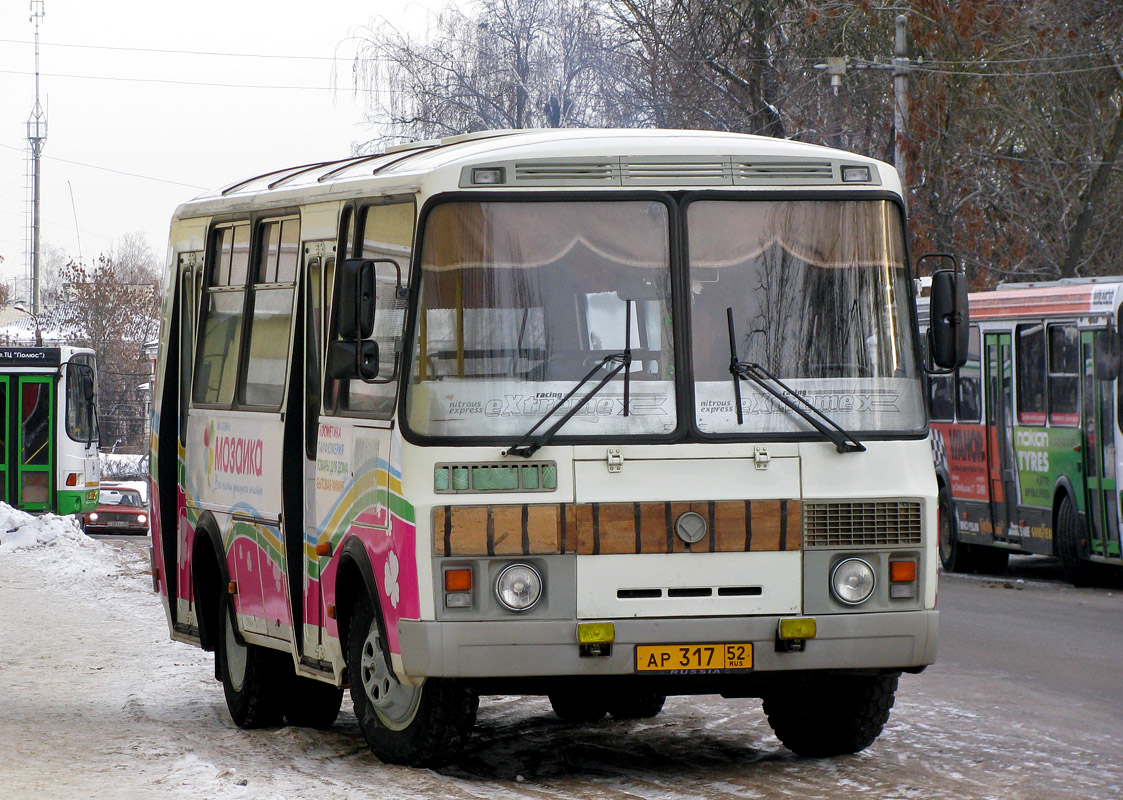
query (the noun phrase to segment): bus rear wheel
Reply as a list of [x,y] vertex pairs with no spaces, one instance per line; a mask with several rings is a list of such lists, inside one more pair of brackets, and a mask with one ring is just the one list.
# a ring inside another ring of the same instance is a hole
[[1080,519],[1073,501],[1067,494],[1062,500],[1057,513],[1057,523],[1055,527],[1055,551],[1067,580],[1077,587],[1091,585],[1094,581],[1094,566],[1082,557],[1085,551],[1086,539],[1085,527]]
[[899,673],[880,675],[821,675],[807,674],[787,680],[764,697],[763,707],[775,735],[786,748],[804,757],[818,758],[857,753],[872,744],[879,735],[888,719],[894,702]]
[[410,766],[437,767],[449,762],[461,751],[470,736],[478,708],[478,697],[468,684],[457,680],[430,678],[421,687],[401,683],[391,669],[381,620],[367,596],[361,595],[353,609],[347,660],[355,715],[369,748],[381,761]]
[[228,595],[224,593],[219,602],[222,630],[216,646],[217,665],[231,719],[241,728],[250,729],[281,726],[283,721],[282,699],[290,670],[288,657],[278,651],[241,641],[235,629],[234,609]]

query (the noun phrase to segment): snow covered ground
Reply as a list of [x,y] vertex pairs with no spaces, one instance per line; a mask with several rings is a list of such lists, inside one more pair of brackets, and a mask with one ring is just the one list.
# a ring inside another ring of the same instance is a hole
[[284,798],[325,800],[329,798],[668,798],[913,798],[959,800],[974,798],[1121,798],[1123,722],[1107,711],[1081,707],[1021,687],[1012,677],[937,666],[918,676],[903,676],[891,723],[877,744],[858,756],[822,761],[796,759],[770,733],[757,701],[674,697],[654,720],[574,726],[557,721],[542,698],[484,698],[476,731],[465,755],[449,768],[431,772],[383,765],[366,750],[347,702],[337,726],[325,732],[288,728],[245,733],[230,722],[209,653],[170,641],[158,599],[151,591],[147,539],[94,540],[83,536],[67,517],[33,518],[0,505],[0,798],[190,798]]

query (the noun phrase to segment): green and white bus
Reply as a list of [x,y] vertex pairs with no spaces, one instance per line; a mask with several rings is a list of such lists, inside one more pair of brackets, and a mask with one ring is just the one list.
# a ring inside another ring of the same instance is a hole
[[0,404],[5,421],[0,430],[0,500],[16,508],[30,512],[80,513],[96,507],[99,484],[98,438],[95,358],[92,350],[65,346],[53,347],[2,346],[0,350]]
[[[1079,585],[1090,582],[1103,567],[1123,567],[1120,543],[1119,458],[1123,451],[1123,419],[1120,415],[1119,335],[1123,279],[1097,279],[1012,285],[970,295],[969,360],[954,373],[931,377],[929,403],[940,496],[941,524],[940,554],[944,569],[958,571],[1002,571],[1011,552],[1058,556],[1068,579]],[[922,302],[920,310],[923,325],[928,312]]]

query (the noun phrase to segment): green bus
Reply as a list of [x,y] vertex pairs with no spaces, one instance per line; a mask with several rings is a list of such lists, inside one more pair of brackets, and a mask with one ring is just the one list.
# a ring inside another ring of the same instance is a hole
[[[1013,285],[970,295],[969,360],[951,374],[932,376],[929,383],[929,405],[940,502],[940,558],[946,571],[1004,571],[1011,552],[1057,556],[1069,581],[1080,586],[1092,582],[1108,568],[1123,566],[1120,538],[1119,458],[1123,453],[1123,420],[1119,408],[1123,383],[1119,378],[1119,335],[1123,278],[1101,278]],[[926,322],[927,311],[922,300],[919,309],[922,326]]]
[[99,487],[98,437],[95,358],[92,350],[65,346],[53,347],[0,347],[0,404],[6,421],[0,430],[0,502],[31,513],[53,512],[60,514],[81,513],[96,507]]

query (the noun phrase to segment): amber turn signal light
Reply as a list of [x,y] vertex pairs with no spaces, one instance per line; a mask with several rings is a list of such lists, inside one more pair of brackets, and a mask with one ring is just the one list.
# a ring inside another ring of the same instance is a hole
[[449,569],[444,572],[444,581],[445,591],[470,591],[472,588],[472,572],[470,569],[462,568],[460,569]]
[[906,561],[890,561],[890,578],[891,582],[899,583],[904,582],[912,582],[916,580],[916,562],[911,559]]

